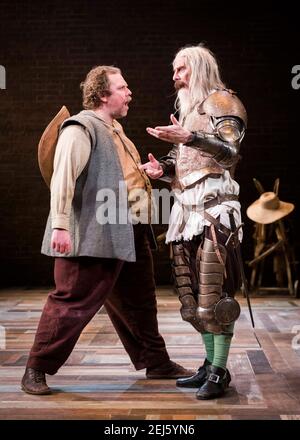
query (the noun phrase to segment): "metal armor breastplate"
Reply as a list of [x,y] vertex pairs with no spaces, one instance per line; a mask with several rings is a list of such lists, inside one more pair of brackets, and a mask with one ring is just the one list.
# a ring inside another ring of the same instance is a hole
[[[173,185],[182,189],[193,184],[204,177],[210,174],[223,174],[224,170],[211,156],[196,149],[183,145],[178,146],[178,153],[176,163],[176,178]],[[202,115],[198,114],[197,107],[189,114],[184,123],[184,127],[191,131],[203,131],[207,133],[212,133],[213,129],[210,122],[210,118],[207,114]]]

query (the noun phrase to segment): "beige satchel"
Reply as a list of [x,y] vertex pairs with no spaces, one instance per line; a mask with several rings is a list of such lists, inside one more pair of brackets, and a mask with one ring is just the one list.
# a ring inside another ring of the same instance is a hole
[[64,105],[56,115],[51,121],[45,129],[42,135],[38,145],[38,161],[40,170],[43,177],[48,187],[50,187],[51,178],[53,173],[53,166],[55,151],[57,143],[59,132],[60,127],[64,120],[70,117],[70,114],[68,110]]

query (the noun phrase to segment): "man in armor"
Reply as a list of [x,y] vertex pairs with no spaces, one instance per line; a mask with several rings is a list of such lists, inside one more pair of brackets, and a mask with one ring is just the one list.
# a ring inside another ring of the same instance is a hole
[[242,239],[240,205],[238,200],[239,186],[232,176],[239,157],[239,148],[244,135],[247,123],[246,110],[234,91],[227,89],[220,77],[217,61],[209,49],[201,45],[184,47],[177,53],[173,62],[174,74],[173,78],[177,92],[175,107],[180,113],[179,121],[171,114],[171,125],[147,128],[148,133],[160,139],[175,144],[168,155],[157,160],[149,153],[149,162],[141,166],[152,179],[160,178],[170,181],[175,198],[170,217],[166,239],[166,243],[171,243],[173,276],[181,305],[181,313],[183,320],[190,322],[197,331],[201,333],[206,350],[206,359],[195,375],[187,378],[179,378],[176,383],[178,387],[188,387],[199,388],[196,395],[197,399],[209,399],[223,395],[231,380],[230,374],[226,366],[235,320],[239,317],[240,309],[234,295],[240,285],[240,275],[235,246]]

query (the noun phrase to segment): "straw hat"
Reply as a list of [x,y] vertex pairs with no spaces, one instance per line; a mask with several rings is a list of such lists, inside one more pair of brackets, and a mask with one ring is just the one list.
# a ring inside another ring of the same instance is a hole
[[43,133],[39,142],[38,149],[38,161],[41,173],[48,187],[50,187],[51,178],[53,173],[53,164],[56,146],[60,127],[64,120],[71,116],[67,108],[64,105],[57,114],[48,125],[45,129]]
[[253,203],[248,207],[246,212],[248,217],[252,220],[258,223],[264,224],[268,224],[276,221],[287,215],[293,211],[294,207],[292,203],[283,202],[279,200],[278,196],[273,192],[266,192],[261,194],[260,198]]

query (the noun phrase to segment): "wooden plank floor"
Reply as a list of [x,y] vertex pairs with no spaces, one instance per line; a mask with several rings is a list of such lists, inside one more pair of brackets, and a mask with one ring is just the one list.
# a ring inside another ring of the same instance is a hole
[[[194,390],[176,388],[174,380],[146,380],[144,370],[135,372],[104,310],[98,313],[86,328],[67,362],[55,376],[47,376],[47,381],[55,392],[49,396],[32,396],[20,391],[20,381],[47,293],[46,289],[32,290],[0,290],[0,419],[110,419],[185,420],[208,419],[300,419],[300,339],[298,342],[296,331],[300,334],[300,300],[285,296],[268,296],[252,299],[256,329],[254,334],[251,327],[245,299],[240,297],[242,312],[237,323],[228,365],[232,376],[231,386],[225,397],[209,401],[196,401]],[[159,326],[172,359],[188,368],[196,369],[205,357],[204,350],[200,337],[189,324],[182,321],[179,312],[178,299],[169,288],[158,288],[157,292],[159,311]]]

